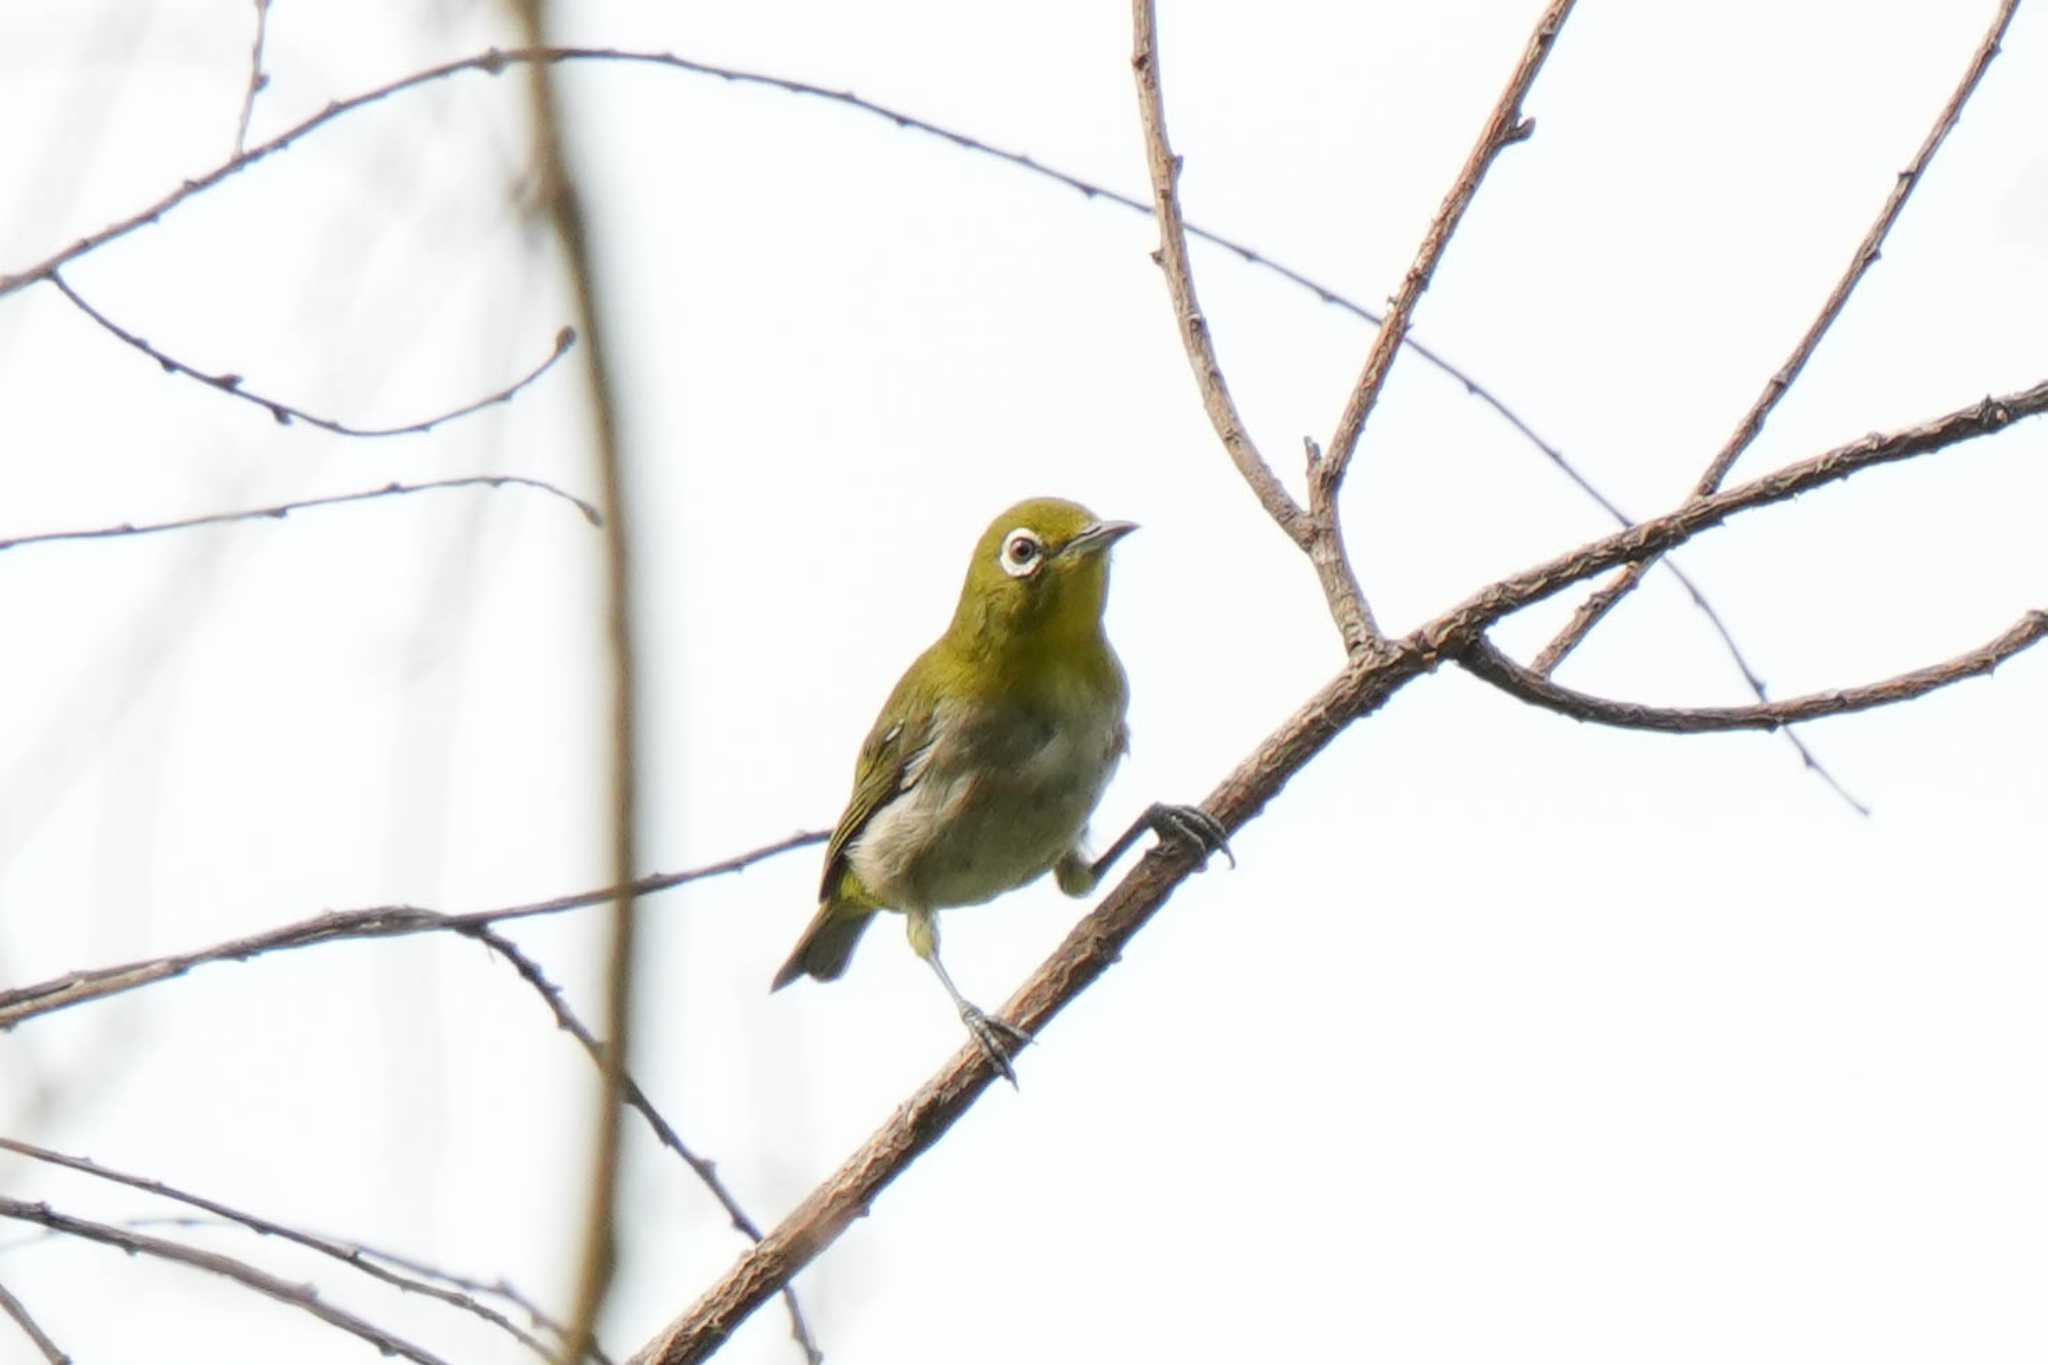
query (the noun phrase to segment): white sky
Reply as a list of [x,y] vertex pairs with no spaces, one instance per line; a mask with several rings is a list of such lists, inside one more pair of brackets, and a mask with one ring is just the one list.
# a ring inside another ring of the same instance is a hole
[[[1911,706],[1809,727],[1809,743],[1877,815],[1858,819],[1770,735],[1669,739],[1573,726],[1445,669],[1345,736],[1235,841],[1240,867],[1195,878],[1020,1066],[797,1283],[833,1365],[944,1360],[2020,1361],[2048,1354],[2043,838],[2048,792],[2039,655]],[[1197,800],[1337,665],[1313,575],[1263,518],[1206,429],[1140,217],[844,107],[667,71],[592,65],[564,72],[609,288],[642,570],[647,868],[689,867],[833,819],[873,708],[946,618],[974,535],[1014,497],[1056,492],[1145,527],[1119,549],[1109,626],[1133,680],[1134,751],[1099,812],[1107,836],[1150,799]],[[385,900],[466,910],[582,889],[604,879],[600,538],[559,501],[516,490],[438,493],[211,531],[0,553],[0,988]],[[1995,6],[1834,0],[1683,6],[1585,3],[1528,102],[1537,136],[1501,158],[1416,325],[1639,514],[1673,506],[1809,319],[1963,67]],[[594,1079],[529,990],[475,945],[427,938],[286,953],[30,1023],[0,1038],[0,1130],[566,1302]],[[343,421],[402,423],[495,389],[540,359],[568,314],[553,246],[523,212],[523,79],[465,76],[357,113],[66,272],[83,295],[178,358]],[[1541,7],[1533,0],[1441,0],[1433,5],[1165,5],[1163,72],[1188,214],[1366,302],[1392,291]],[[809,852],[645,904],[637,1074],[763,1224],[778,1219],[961,1042],[958,1023],[889,922],[834,987],[764,988],[813,908]],[[420,438],[333,439],[162,373],[39,286],[0,300],[0,536],[155,519],[483,470],[595,492],[576,374],[566,365],[509,406]],[[1683,555],[1779,695],[1868,681],[1976,646],[2048,599],[2048,425],[2034,424],[1742,519]],[[1855,302],[1737,476],[2042,379],[2048,284],[2048,20],[2031,5]],[[568,5],[563,34],[843,87],[1130,193],[1144,191],[1122,6]],[[228,154],[247,70],[250,4],[25,2],[0,7],[0,275],[139,207]],[[1499,420],[1411,356],[1398,366],[1345,496],[1360,573],[1385,624],[1405,631],[1481,584],[1603,531],[1602,517]],[[80,1361],[359,1361],[369,1348],[204,1276],[0,1228],[0,1277]],[[1198,246],[1198,285],[1247,420],[1292,480],[1302,435],[1326,439],[1371,333],[1274,276]],[[492,4],[276,4],[254,138],[412,69],[511,39]],[[743,1246],[690,1175],[631,1124],[624,1275],[603,1338],[624,1356],[727,1266]],[[1748,699],[1705,624],[1659,575],[1560,674],[1589,690],[1667,704]],[[947,960],[970,997],[999,1003],[1084,910],[1046,886],[947,919]],[[228,1231],[171,1231],[278,1268],[464,1362],[532,1358],[466,1321]],[[136,1193],[8,1161],[0,1190],[102,1218],[163,1212]],[[593,1020],[597,914],[514,929]],[[772,1306],[720,1358],[797,1361]],[[1566,599],[1502,628],[1526,654],[1562,620]]]

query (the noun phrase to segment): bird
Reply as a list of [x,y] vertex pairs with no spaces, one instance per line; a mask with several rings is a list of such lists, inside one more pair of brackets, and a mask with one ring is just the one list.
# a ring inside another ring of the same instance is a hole
[[1191,845],[1203,863],[1219,851],[1235,866],[1224,824],[1198,806],[1152,803],[1100,857],[1087,856],[1089,821],[1128,745],[1126,675],[1102,628],[1111,549],[1138,527],[1130,521],[1103,520],[1076,502],[1044,496],[1019,502],[996,517],[976,543],[950,626],[904,671],[859,750],[851,796],[826,845],[817,911],[770,988],[777,991],[804,975],[826,982],[841,977],[865,929],[880,910],[902,913],[912,950],[933,969],[970,1034],[996,1072],[1017,1085],[1009,1054],[1030,1043],[1029,1034],[967,1001],[939,957],[938,911],[986,902],[1052,873],[1063,893],[1086,896],[1146,831]]

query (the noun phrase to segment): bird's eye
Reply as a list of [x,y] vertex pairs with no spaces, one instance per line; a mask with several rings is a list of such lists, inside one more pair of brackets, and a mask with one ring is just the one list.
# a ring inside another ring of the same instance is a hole
[[1015,577],[1024,577],[1034,572],[1043,559],[1043,546],[1038,536],[1028,529],[1018,528],[1005,537],[999,556],[1000,563],[1006,572]]

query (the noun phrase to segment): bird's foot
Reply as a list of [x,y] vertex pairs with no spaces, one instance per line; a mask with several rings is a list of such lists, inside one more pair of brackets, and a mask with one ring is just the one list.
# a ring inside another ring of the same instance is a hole
[[1227,840],[1227,831],[1221,822],[1198,806],[1155,803],[1147,810],[1146,821],[1161,839],[1177,839],[1194,847],[1201,856],[1204,867],[1210,854],[1221,853],[1233,869],[1237,866]]
[[960,1017],[981,1050],[999,1074],[1015,1088],[1019,1083],[1008,1057],[1033,1042],[1031,1036],[999,1017],[989,1015],[973,1005],[962,1003]]

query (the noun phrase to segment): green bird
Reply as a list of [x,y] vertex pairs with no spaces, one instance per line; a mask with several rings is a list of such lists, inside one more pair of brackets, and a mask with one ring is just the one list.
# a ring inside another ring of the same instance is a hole
[[934,971],[995,1070],[1017,1083],[1006,1051],[1029,1043],[1028,1034],[966,1001],[940,961],[936,911],[985,902],[1051,872],[1067,895],[1085,896],[1147,829],[1231,857],[1222,823],[1198,807],[1155,803],[1098,859],[1084,851],[1088,821],[1128,744],[1126,676],[1102,629],[1110,548],[1137,527],[1131,522],[1102,520],[1073,502],[1042,497],[1016,504],[994,520],[976,545],[950,627],[905,672],[881,710],[859,753],[851,797],[826,847],[818,911],[772,984],[778,990],[804,974],[826,982],[842,975],[862,933],[879,909],[904,913],[911,947]]

